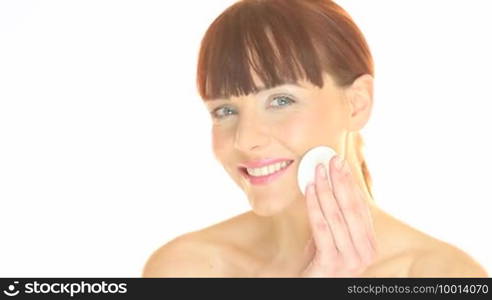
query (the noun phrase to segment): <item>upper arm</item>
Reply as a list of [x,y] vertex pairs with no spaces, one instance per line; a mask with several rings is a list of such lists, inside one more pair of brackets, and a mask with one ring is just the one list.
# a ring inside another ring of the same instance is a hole
[[453,248],[424,254],[415,260],[409,273],[409,277],[488,277],[486,270],[481,265],[468,255],[461,250]]
[[190,241],[185,237],[178,237],[153,252],[147,261],[143,269],[142,277],[219,277],[217,267],[215,263],[212,259],[213,256],[208,254],[198,243]]

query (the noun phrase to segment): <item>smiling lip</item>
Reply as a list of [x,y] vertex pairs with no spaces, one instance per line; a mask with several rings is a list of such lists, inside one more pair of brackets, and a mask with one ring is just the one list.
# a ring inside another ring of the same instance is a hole
[[[267,184],[271,182],[282,175],[292,164],[294,160],[282,159],[272,159],[266,160],[257,161],[246,164],[239,167],[240,173],[254,185],[262,185]],[[283,161],[287,161],[288,165],[282,169],[274,173],[268,175],[262,176],[253,176],[247,173],[246,168],[256,168],[275,163]]]

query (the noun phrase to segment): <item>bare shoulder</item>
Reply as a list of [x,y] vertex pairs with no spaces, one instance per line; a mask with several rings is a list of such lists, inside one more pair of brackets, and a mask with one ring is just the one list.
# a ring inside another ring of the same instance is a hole
[[172,240],[159,248],[152,253],[146,263],[143,269],[142,277],[222,277],[220,262],[218,258],[220,254],[217,247],[203,239],[196,233],[187,233]]
[[488,277],[486,270],[475,260],[469,255],[460,249],[452,245],[440,241],[437,246],[420,252],[415,258],[409,272],[409,277]]
[[381,210],[377,210],[381,227],[392,228],[390,233],[386,234],[387,242],[386,249],[393,249],[387,256],[392,258],[386,261],[384,259],[385,266],[404,265],[403,269],[398,271],[403,277],[488,277],[486,270],[475,260],[469,255],[457,247],[451,244],[429,235]]
[[153,252],[145,264],[142,275],[144,277],[228,277],[235,272],[235,268],[241,260],[240,246],[241,238],[238,236],[245,236],[245,233],[239,234],[244,227],[251,214],[242,214],[229,219],[200,230],[188,233],[174,239],[159,248]]

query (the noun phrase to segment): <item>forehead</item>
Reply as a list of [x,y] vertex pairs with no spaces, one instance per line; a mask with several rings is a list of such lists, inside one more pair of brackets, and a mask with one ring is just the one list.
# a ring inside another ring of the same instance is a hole
[[264,85],[256,74],[252,73],[252,77],[257,87],[257,92],[253,92],[247,95],[233,96],[226,98],[217,98],[205,100],[206,105],[215,102],[230,101],[234,101],[238,100],[242,98],[250,97],[261,98],[273,93],[284,92],[296,94],[316,93],[326,91],[328,90],[333,91],[338,88],[337,87],[333,79],[326,71],[323,75],[323,87],[320,88],[309,81],[304,79],[297,80],[296,82],[288,82],[278,85],[271,87],[266,87]]
[[[235,17],[224,18],[216,24],[214,39],[203,39],[208,43],[202,43],[202,47],[198,69],[198,79],[200,94],[205,101],[213,100],[219,98],[240,97],[265,90],[265,86],[271,88],[286,84],[297,84],[299,79],[308,78],[317,85],[321,85],[321,73],[323,69],[319,56],[308,33],[299,36],[300,29],[292,30],[292,22],[277,14],[267,17],[263,14],[258,12],[258,16],[246,10]],[[254,5],[250,8],[257,10],[258,6]]]

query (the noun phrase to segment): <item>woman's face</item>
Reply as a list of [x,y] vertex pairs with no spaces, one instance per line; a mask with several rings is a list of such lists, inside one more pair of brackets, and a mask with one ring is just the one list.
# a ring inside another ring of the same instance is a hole
[[[232,178],[246,194],[255,213],[264,216],[274,215],[303,197],[297,185],[297,171],[301,157],[310,148],[320,145],[330,146],[339,153],[344,153],[344,141],[349,113],[349,107],[345,100],[345,90],[336,86],[331,76],[325,73],[323,89],[319,88],[306,81],[300,81],[295,85],[283,85],[246,96],[206,101],[209,110],[212,114],[213,122],[212,134],[214,154]],[[271,164],[275,167],[260,168]],[[276,171],[280,166],[285,168]],[[272,172],[272,175],[264,175]]]

